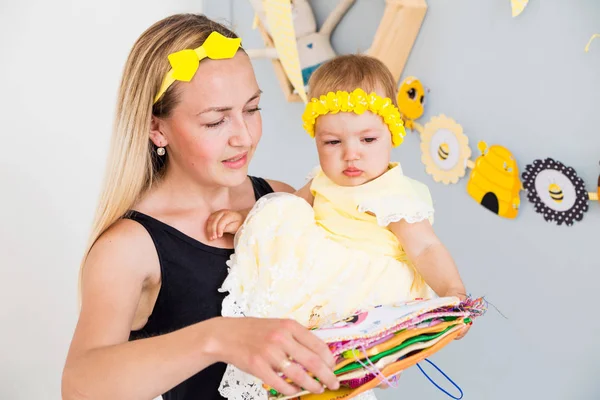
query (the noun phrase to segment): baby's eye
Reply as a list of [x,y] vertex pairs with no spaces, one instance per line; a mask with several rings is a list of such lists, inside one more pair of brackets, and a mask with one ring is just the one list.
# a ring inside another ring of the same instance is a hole
[[326,141],[325,144],[328,145],[333,145],[338,144],[342,141],[336,140],[332,140],[330,141]]
[[369,143],[373,142],[377,140],[377,138],[365,138],[364,141],[368,143]]

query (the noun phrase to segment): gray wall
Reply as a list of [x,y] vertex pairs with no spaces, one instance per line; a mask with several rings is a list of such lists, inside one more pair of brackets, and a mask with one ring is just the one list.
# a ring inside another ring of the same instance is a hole
[[[595,292],[598,284],[600,261],[597,247],[600,224],[600,204],[592,202],[584,220],[569,228],[545,222],[521,193],[522,206],[518,220],[502,220],[475,203],[465,191],[466,178],[449,187],[433,182],[421,164],[418,137],[412,134],[392,155],[401,162],[406,174],[429,185],[437,209],[435,229],[456,259],[469,291],[475,296],[485,295],[508,319],[491,309],[464,340],[453,344],[431,358],[463,388],[466,399],[600,399],[599,323]],[[417,75],[431,90],[425,116],[419,121],[425,123],[431,116],[443,113],[462,124],[475,156],[477,140],[501,144],[513,151],[521,169],[536,158],[553,157],[573,167],[593,191],[600,171],[600,40],[592,43],[590,53],[582,51],[590,36],[600,30],[600,0],[533,0],[519,18],[511,18],[510,1],[428,0],[429,10],[403,75]],[[280,179],[298,187],[317,160],[313,142],[301,129],[302,103],[285,103],[269,61],[257,60],[253,62],[263,94],[264,136],[250,172],[255,174]],[[358,0],[333,35],[333,47],[340,53],[363,51],[369,46],[384,8],[384,0]],[[253,13],[248,0],[204,0],[205,12],[210,16],[231,21],[247,47],[262,46],[259,33],[251,28]],[[446,399],[414,368],[405,372],[400,388],[379,393],[381,398]],[[319,24],[323,21],[338,2],[334,0],[312,0]]]

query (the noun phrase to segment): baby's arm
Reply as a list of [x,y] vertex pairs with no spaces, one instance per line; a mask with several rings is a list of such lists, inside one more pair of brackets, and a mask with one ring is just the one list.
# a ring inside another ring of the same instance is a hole
[[402,221],[390,223],[389,228],[397,237],[403,248],[419,273],[439,297],[456,296],[463,300],[467,297],[465,288],[453,259],[446,248],[438,238],[428,220],[412,223]]
[[[206,223],[206,232],[208,240],[214,240],[223,236],[224,233],[236,234],[237,232],[244,222],[252,208],[247,208],[238,211],[230,210],[220,210],[210,215]],[[312,180],[310,180],[306,185],[297,191],[293,192],[293,188],[287,184],[286,186],[281,188],[269,181],[275,192],[286,192],[291,193],[306,200],[311,206],[313,205],[314,197],[311,192],[310,187]]]

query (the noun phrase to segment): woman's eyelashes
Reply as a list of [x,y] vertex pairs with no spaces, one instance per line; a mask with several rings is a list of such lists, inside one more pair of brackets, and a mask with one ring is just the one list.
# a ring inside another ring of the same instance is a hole
[[[215,128],[221,125],[226,121],[226,116],[218,121],[206,124],[205,123],[205,127],[210,128]],[[253,115],[257,112],[261,110],[261,108],[259,107],[255,107],[246,110],[243,112],[249,115]]]

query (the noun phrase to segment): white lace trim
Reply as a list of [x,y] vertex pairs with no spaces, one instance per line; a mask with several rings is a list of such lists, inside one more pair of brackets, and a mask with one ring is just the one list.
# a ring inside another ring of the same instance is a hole
[[262,386],[262,382],[253,376],[242,371],[232,365],[227,365],[226,371],[222,379],[219,389],[220,395],[228,399],[237,400],[268,400],[268,393]]
[[395,195],[380,198],[367,200],[358,205],[358,212],[370,212],[376,216],[378,225],[385,227],[393,222],[397,222],[403,219],[410,223],[414,223],[426,220],[433,221],[434,211],[432,207],[420,200],[411,199],[407,196]]

